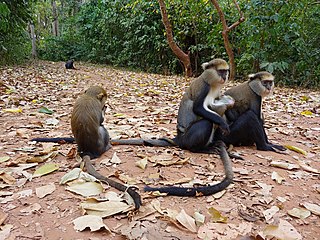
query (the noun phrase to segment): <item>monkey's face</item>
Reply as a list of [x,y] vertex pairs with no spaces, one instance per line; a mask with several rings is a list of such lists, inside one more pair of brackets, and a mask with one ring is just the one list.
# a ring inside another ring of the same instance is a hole
[[273,90],[274,84],[273,80],[261,80],[261,85],[263,86],[264,90],[263,95],[262,93],[262,97],[267,97],[265,96],[271,95]]
[[222,80],[221,80],[223,84],[227,82],[229,77],[229,69],[219,69],[221,70],[217,70],[218,75],[219,75]]

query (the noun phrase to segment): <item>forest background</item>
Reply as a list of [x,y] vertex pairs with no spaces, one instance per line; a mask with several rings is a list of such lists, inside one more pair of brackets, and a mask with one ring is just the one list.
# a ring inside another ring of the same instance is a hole
[[[0,65],[4,65],[20,63],[33,57],[53,61],[64,61],[71,59],[78,61],[88,61],[155,73],[170,74],[182,74],[184,69],[180,61],[173,53],[168,44],[158,1],[153,0],[46,0],[2,0],[0,4]],[[236,78],[241,78],[248,74],[262,70],[266,70],[276,75],[277,85],[299,86],[317,89],[320,85],[320,2],[304,0],[279,0],[275,1],[255,0],[239,0],[237,2],[246,20],[227,34],[234,54],[236,69]],[[189,54],[192,68],[192,75],[197,76],[201,71],[200,64],[214,57],[219,57],[229,60],[221,33],[223,29],[219,16],[211,1],[205,0],[196,1],[188,0],[171,0],[166,2],[166,8],[173,32],[174,40],[183,51]],[[232,0],[218,1],[228,25],[236,22],[239,18],[239,13]],[[34,50],[32,51],[32,38],[34,38]]]

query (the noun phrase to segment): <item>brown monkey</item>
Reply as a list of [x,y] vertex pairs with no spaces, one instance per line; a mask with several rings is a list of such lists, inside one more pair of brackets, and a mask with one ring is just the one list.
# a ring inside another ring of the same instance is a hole
[[46,140],[48,142],[55,142],[55,140],[70,142],[76,141],[78,148],[78,154],[82,157],[88,172],[99,180],[104,182],[121,191],[127,191],[134,201],[136,210],[140,207],[141,203],[140,195],[135,190],[135,188],[126,186],[109,178],[103,176],[96,171],[91,163],[90,159],[97,158],[111,147],[109,139],[109,135],[107,130],[103,125],[104,118],[105,104],[107,97],[106,91],[101,86],[91,86],[75,102],[71,118],[71,124],[72,132],[75,138],[44,138],[32,139],[36,141]]
[[225,115],[230,127],[230,135],[224,136],[220,133],[215,134],[215,139],[221,139],[227,144],[240,145],[249,146],[255,144],[258,150],[271,151],[275,151],[275,149],[282,151],[287,150],[283,146],[270,143],[267,137],[264,127],[264,122],[261,110],[263,98],[271,94],[274,87],[274,76],[268,72],[264,71],[249,75],[249,80],[226,91],[225,94],[231,96],[235,101],[234,106],[226,111]]

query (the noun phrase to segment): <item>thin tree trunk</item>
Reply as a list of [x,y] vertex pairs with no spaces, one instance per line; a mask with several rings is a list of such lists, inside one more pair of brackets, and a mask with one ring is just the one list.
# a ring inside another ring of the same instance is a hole
[[37,58],[36,43],[36,38],[34,28],[34,26],[31,22],[29,25],[30,30],[30,34],[32,43],[32,56],[33,58]]
[[173,52],[183,64],[184,66],[185,75],[189,77],[192,76],[192,71],[190,58],[189,54],[184,53],[175,42],[173,38],[172,28],[170,23],[168,19],[168,16],[166,11],[166,7],[164,1],[165,0],[158,0],[160,7],[162,19],[166,31],[167,39],[168,43],[170,47]]
[[228,38],[228,32],[237,27],[240,23],[244,21],[245,19],[238,4],[235,0],[233,0],[240,15],[240,16],[239,20],[228,27],[223,11],[221,9],[217,0],[211,0],[212,3],[216,9],[222,23],[223,28],[222,35],[224,42],[225,48],[229,58],[230,68],[230,80],[234,80],[236,71],[236,67],[234,57],[234,53],[231,46],[230,42]]
[[52,26],[53,34],[54,36],[58,36],[59,32],[58,28],[59,24],[58,23],[58,19],[57,8],[55,0],[53,0],[52,3],[53,20]]

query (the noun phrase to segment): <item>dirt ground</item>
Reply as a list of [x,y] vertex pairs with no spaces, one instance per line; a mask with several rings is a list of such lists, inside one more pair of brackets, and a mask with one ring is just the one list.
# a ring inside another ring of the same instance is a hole
[[[91,85],[100,85],[106,88],[109,99],[104,123],[113,138],[127,138],[174,137],[177,111],[182,94],[191,81],[182,77],[142,73],[96,65],[76,63],[77,70],[65,70],[63,62],[35,62],[24,66],[0,69],[0,208],[0,239],[150,239],[298,239],[315,240],[320,238],[320,92],[304,89],[275,88],[274,95],[265,100],[263,108],[267,132],[271,142],[299,148],[295,150],[288,150],[283,154],[259,151],[253,147],[234,147],[232,152],[241,155],[245,160],[233,159],[234,183],[220,194],[206,197],[190,197],[156,196],[144,192],[143,188],[146,184],[154,186],[195,183],[205,184],[221,180],[224,176],[222,163],[217,155],[198,154],[176,148],[132,146],[114,146],[94,162],[95,166],[100,173],[139,188],[143,204],[138,212],[128,211],[103,218],[103,222],[110,230],[103,227],[95,232],[87,228],[82,231],[74,225],[74,220],[86,214],[80,204],[87,198],[68,190],[66,184],[60,184],[62,176],[71,171],[77,161],[74,156],[76,144],[42,144],[29,141],[35,137],[71,136],[70,119],[73,104],[78,95]],[[51,163],[57,164],[57,170],[39,177],[32,176],[38,168]],[[43,197],[39,192],[40,187],[54,187]],[[104,190],[99,199],[111,191],[121,193],[103,184]],[[38,111],[44,107],[53,114]],[[227,83],[227,88],[238,83]],[[40,155],[47,156],[43,158],[33,158]]]

